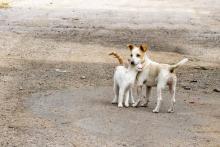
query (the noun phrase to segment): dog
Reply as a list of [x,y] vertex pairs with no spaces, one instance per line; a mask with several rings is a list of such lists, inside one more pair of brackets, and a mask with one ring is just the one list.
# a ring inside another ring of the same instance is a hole
[[[118,101],[118,107],[123,107],[123,101],[125,98],[125,104],[124,102],[125,107],[129,107],[129,99],[132,104],[136,103],[135,102],[133,98],[132,89],[132,88],[136,80],[137,73],[141,71],[143,66],[141,62],[137,62],[131,58],[131,59],[128,60],[129,62],[128,68],[127,69],[124,65],[123,67],[123,61],[122,59],[117,53],[113,52],[108,55],[113,55],[114,57],[118,59],[118,60],[121,65],[120,65],[115,68],[114,77],[114,83],[113,88],[115,95],[114,99],[113,99],[112,103],[117,103]],[[131,49],[131,52],[132,56],[136,56],[136,54],[133,54]],[[147,51],[146,50],[142,50],[143,54]]]
[[[175,73],[174,72],[177,68],[184,64],[189,60],[186,58],[182,60],[176,64],[172,65],[166,64],[162,64],[152,61],[143,50],[143,47],[146,51],[148,47],[146,44],[139,47],[138,47],[134,45],[129,45],[130,50],[132,50],[131,59],[136,64],[142,63],[143,64],[142,71],[138,73],[137,78],[137,89],[138,99],[134,105],[133,103],[133,107],[137,107],[143,97],[141,96],[142,90],[142,86],[146,84],[146,100],[145,104],[142,105],[146,107],[149,101],[150,94],[152,87],[157,87],[157,103],[155,108],[153,111],[154,113],[158,113],[161,105],[162,97],[162,91],[165,87],[167,85],[169,86],[169,90],[172,96],[171,99],[171,105],[169,109],[168,108],[168,112],[174,112],[175,97],[176,89],[177,78]],[[139,56],[134,56],[135,54]]]

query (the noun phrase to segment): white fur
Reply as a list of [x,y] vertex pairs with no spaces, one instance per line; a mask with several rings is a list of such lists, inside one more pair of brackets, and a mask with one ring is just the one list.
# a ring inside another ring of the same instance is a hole
[[[174,112],[175,96],[176,88],[177,78],[174,72],[170,71],[174,70],[188,61],[187,57],[174,65],[165,64],[161,64],[153,61],[149,59],[147,55],[145,53],[144,59],[145,63],[141,73],[140,72],[137,78],[137,82],[138,90],[137,88],[138,98],[139,96],[138,101],[132,106],[138,106],[140,102],[143,97],[141,96],[142,86],[146,84],[146,103],[143,105],[147,105],[149,101],[150,94],[152,87],[156,86],[157,88],[157,103],[155,108],[153,111],[154,113],[158,113],[161,105],[162,99],[162,91],[165,87],[167,84],[169,87],[169,89],[172,96],[171,99],[171,105],[168,111],[169,112]],[[136,58],[132,58],[136,64],[140,63],[141,59]],[[140,49],[136,47],[132,50],[136,53],[141,53]]]
[[115,70],[114,77],[114,87],[115,97],[112,102],[113,103],[117,103],[118,101],[118,107],[123,107],[123,101],[125,98],[125,106],[128,107],[129,105],[129,97],[131,103],[134,103],[134,101],[132,93],[132,88],[135,82],[136,76],[138,72],[138,69],[137,71],[136,66],[129,65],[128,69],[123,66],[117,66]]

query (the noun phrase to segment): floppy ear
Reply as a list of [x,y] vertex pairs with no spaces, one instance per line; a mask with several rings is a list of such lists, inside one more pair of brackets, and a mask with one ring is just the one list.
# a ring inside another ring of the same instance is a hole
[[130,44],[126,46],[131,50],[135,47],[131,44]]
[[140,47],[141,51],[145,52],[149,49],[148,48],[147,44],[144,44],[140,45]]

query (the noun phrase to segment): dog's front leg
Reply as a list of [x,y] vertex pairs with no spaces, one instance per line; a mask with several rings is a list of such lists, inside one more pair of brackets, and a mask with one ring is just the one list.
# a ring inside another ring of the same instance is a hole
[[141,86],[137,86],[137,92],[138,100],[131,106],[136,107],[137,107],[141,101],[142,99],[142,84]]
[[147,105],[148,105],[151,92],[152,87],[148,86],[146,86],[146,98],[144,103],[140,105],[143,107],[147,107]]
[[142,100],[139,105],[139,106],[143,107],[147,107],[148,103],[149,103],[149,99],[152,87],[148,86],[146,86],[146,98],[143,94],[142,99]]
[[162,88],[159,86],[157,86],[157,104],[154,110],[153,111],[154,113],[158,113],[161,105],[162,99]]

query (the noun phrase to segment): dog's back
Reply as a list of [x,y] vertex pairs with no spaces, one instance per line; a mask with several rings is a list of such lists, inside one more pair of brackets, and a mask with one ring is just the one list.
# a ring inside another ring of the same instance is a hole
[[126,74],[127,68],[123,66],[117,66],[115,69],[114,78],[115,82],[119,85],[124,82],[122,81],[125,80],[125,76]]

